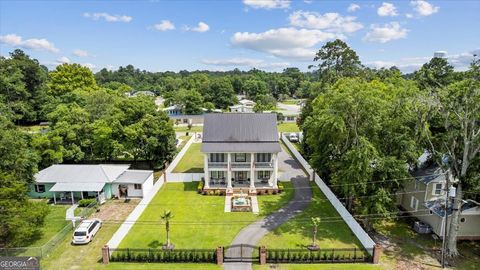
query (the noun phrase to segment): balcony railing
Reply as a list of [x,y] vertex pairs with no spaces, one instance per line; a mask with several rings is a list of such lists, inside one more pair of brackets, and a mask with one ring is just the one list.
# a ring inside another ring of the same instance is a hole
[[231,167],[234,168],[250,168],[250,162],[231,162]]
[[227,162],[208,162],[208,167],[211,168],[227,168]]
[[256,168],[273,168],[273,163],[271,162],[255,162],[254,164]]

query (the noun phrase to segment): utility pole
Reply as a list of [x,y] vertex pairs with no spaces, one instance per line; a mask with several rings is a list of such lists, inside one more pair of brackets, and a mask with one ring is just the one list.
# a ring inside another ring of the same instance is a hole
[[449,186],[450,170],[447,170],[446,175],[446,185],[445,192],[446,190],[445,197],[445,213],[443,231],[442,253],[441,263],[443,269],[444,268],[445,268],[446,263],[445,262],[446,255],[447,241],[447,233],[448,217],[448,213],[449,193]]

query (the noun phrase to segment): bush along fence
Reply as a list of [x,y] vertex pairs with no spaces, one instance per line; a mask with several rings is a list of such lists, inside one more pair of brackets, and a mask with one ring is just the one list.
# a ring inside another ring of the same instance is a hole
[[322,263],[371,263],[378,264],[381,253],[381,246],[375,246],[372,250],[354,248],[348,249],[321,249],[313,251],[306,249],[268,249],[263,246],[259,247],[250,246],[255,250],[249,253],[244,253],[243,255],[227,256],[225,251],[232,247],[219,247],[215,249],[180,249],[168,250],[151,248],[149,249],[125,248],[110,248],[106,244],[102,249],[102,258],[104,265],[110,262],[171,263],[214,263],[221,265],[225,262],[257,262],[262,265],[269,263],[293,263],[297,264]]
[[266,263],[363,263],[372,262],[372,257],[366,250],[352,249],[321,249],[314,251],[303,249],[267,249]]
[[198,263],[216,263],[217,261],[215,249],[176,249],[172,250],[156,249],[142,249],[120,248],[113,249],[113,248],[104,247],[102,253],[108,252],[108,261],[113,262],[138,262],[161,263],[183,263],[187,262]]

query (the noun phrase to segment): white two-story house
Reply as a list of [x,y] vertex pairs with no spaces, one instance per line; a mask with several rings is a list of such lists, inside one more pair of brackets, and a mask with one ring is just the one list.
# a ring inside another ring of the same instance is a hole
[[278,189],[277,183],[278,173],[278,154],[281,150],[276,122],[276,114],[268,113],[225,113],[223,114],[205,114],[201,151],[204,155],[205,189],[226,189],[226,193],[231,193],[235,189],[248,189],[250,193],[255,193],[257,189]]

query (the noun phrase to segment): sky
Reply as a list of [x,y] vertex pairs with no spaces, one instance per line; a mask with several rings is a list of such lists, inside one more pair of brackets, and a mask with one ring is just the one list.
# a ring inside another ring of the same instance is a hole
[[0,1],[0,55],[5,57],[16,48],[21,48],[50,69],[61,63],[78,63],[97,71],[103,68],[112,69],[131,64],[138,68],[150,71],[209,70],[230,70],[236,68],[247,70],[254,68],[270,71],[280,71],[288,67],[298,67],[305,72],[312,63],[315,53],[327,42],[338,38],[343,40],[356,51],[364,65],[377,68],[395,65],[405,72],[411,72],[429,60],[435,51],[446,51],[449,61],[458,70],[466,70],[474,54],[480,55],[480,1],[471,0],[439,1],[366,1],[342,0],[332,1],[322,0],[312,1],[266,0],[164,1],[160,0],[142,1],[89,1],[85,0],[65,1],[56,0],[48,1]]

